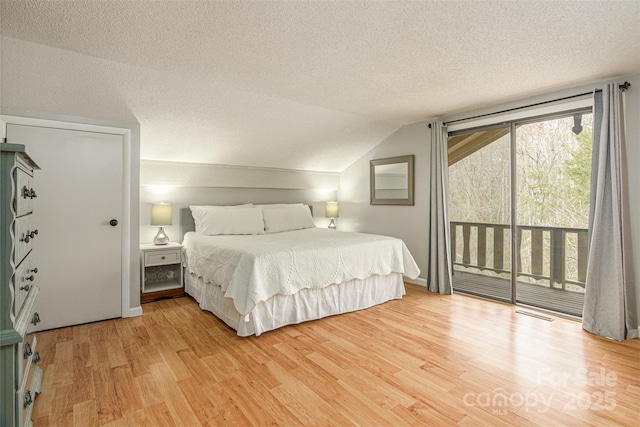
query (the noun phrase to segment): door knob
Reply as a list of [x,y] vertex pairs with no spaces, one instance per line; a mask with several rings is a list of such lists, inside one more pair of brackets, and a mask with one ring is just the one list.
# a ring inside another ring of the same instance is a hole
[[115,227],[116,226],[118,225],[118,221],[115,219],[111,219],[109,222],[110,225]]

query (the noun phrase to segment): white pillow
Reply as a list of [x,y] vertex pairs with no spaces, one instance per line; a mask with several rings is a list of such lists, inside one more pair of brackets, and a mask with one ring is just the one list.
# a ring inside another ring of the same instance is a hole
[[304,206],[304,204],[300,203],[296,203],[298,204],[268,204],[256,205],[262,207],[264,211],[264,209],[272,209],[276,208],[276,209],[289,207],[296,206]]
[[315,224],[312,217],[309,207],[301,204],[297,205],[293,205],[268,208],[262,211],[264,219],[265,229],[266,233],[275,233],[279,232],[310,228],[315,228]]
[[262,216],[262,208],[250,205],[228,206],[190,206],[194,219],[196,232],[200,234],[209,235],[236,234],[264,234],[264,222]]

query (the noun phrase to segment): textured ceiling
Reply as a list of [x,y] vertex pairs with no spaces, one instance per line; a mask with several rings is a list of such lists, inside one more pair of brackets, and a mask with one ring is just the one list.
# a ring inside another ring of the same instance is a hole
[[433,117],[538,94],[591,81],[640,72],[640,1],[359,1],[55,1],[1,0],[2,63],[0,103],[5,108],[123,121],[135,121],[141,124],[141,155],[143,159],[230,164],[330,171],[341,171],[401,125]]

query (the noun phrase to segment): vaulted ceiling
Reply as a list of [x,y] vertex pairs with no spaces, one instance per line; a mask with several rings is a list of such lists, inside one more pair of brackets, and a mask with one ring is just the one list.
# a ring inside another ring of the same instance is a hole
[[592,81],[640,72],[640,1],[496,1],[189,1],[83,0],[61,1],[1,0],[2,60],[0,102],[4,109],[140,123],[142,159],[332,171],[341,171],[404,124],[569,87]]

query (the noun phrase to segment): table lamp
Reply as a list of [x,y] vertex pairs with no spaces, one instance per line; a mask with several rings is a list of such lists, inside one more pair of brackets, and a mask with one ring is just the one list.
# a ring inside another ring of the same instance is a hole
[[169,237],[165,233],[163,227],[172,225],[172,208],[170,204],[164,203],[158,203],[156,204],[152,204],[151,211],[151,225],[159,226],[159,231],[152,241],[156,245],[165,245],[169,243]]
[[328,228],[332,229],[336,229],[335,219],[339,217],[339,206],[338,202],[330,201],[332,202],[326,202],[325,207],[325,217],[331,219],[331,221],[328,227]]

